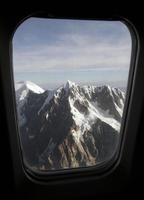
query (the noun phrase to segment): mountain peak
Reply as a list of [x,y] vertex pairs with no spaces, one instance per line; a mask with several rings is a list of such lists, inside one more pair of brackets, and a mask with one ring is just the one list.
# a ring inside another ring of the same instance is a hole
[[71,87],[75,87],[77,85],[75,83],[69,80],[68,79],[65,85],[65,90],[68,91]]
[[26,81],[26,83],[25,83],[29,90],[33,91],[35,93],[40,94],[44,92],[44,90],[40,87],[34,83],[30,81]]
[[30,81],[19,81],[21,82],[17,82],[15,88],[16,86],[16,90],[19,90],[23,88],[26,88],[31,91],[35,93],[40,94],[44,92],[44,89],[43,89],[34,83]]

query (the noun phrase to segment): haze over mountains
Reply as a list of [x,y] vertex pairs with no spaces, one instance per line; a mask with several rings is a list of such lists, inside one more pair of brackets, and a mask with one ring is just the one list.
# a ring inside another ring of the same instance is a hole
[[30,81],[22,82],[18,82],[16,85],[16,94],[17,108],[21,142],[25,163],[31,167],[40,170],[47,170],[67,168],[92,166],[102,162],[110,158],[116,150],[119,139],[119,135],[122,115],[123,111],[125,96],[124,92],[117,88],[113,88],[107,85],[101,86],[81,86],[68,80],[65,84],[53,90],[45,90]]

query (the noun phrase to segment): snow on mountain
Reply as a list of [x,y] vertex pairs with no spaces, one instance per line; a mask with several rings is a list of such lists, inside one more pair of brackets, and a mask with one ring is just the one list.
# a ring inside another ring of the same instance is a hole
[[55,93],[55,91],[50,91],[49,89],[48,94],[48,95],[43,104],[38,112],[38,116],[40,113],[47,104],[49,104],[50,101],[53,97]]
[[67,92],[68,92],[70,88],[78,86],[75,84],[75,83],[69,80],[68,79],[64,87],[66,91]]
[[15,90],[17,91],[23,88],[29,89],[31,91],[35,93],[40,94],[44,92],[44,89],[43,89],[34,83],[30,81],[18,81],[20,82],[16,82],[15,86]]
[[16,82],[15,86],[16,94],[17,107],[19,122],[20,126],[24,125],[25,124],[27,120],[24,113],[22,111],[23,106],[26,104],[27,100],[26,96],[27,97],[30,91],[31,92],[36,94],[40,94],[44,93],[44,90],[37,85],[29,81],[19,81],[21,82]]
[[[112,114],[110,114],[110,110],[108,109],[104,110],[100,107],[99,106],[97,101],[95,102],[92,98],[92,92],[95,93],[95,90],[99,89],[98,90],[98,92],[102,92],[102,88],[99,88],[92,86],[90,87],[84,86],[86,93],[89,97],[89,100],[85,98],[85,97],[78,89],[78,85],[69,81],[65,84],[69,86],[65,88],[71,88],[75,89],[75,95],[72,99],[70,95],[69,98],[68,98],[70,106],[73,119],[77,125],[78,126],[80,127],[80,130],[76,132],[73,129],[72,132],[73,136],[75,137],[77,142],[83,137],[81,137],[85,132],[90,130],[92,125],[94,124],[96,119],[99,119],[104,122],[111,126],[118,132],[120,131],[120,123],[116,120]],[[88,110],[86,115],[85,113],[85,115],[78,110],[74,105],[77,100],[81,105],[87,105]],[[122,116],[122,109],[121,109],[113,102],[114,105],[118,111]],[[108,85],[107,87],[108,89],[110,94],[112,95],[111,89]]]
[[109,110],[109,115],[111,115],[111,117],[116,119],[116,120],[120,122],[122,116],[124,105],[125,94],[120,90],[116,88],[113,88],[108,85],[103,85],[105,86],[98,86],[100,87],[92,86],[83,86],[82,89],[84,93],[89,100],[95,108],[98,107],[98,109],[101,109],[101,112],[105,112],[105,111]]
[[[66,168],[69,166],[73,167],[82,165],[86,166],[94,164],[99,161],[106,158],[112,151],[115,148],[120,130],[121,120],[124,106],[125,94],[120,90],[116,88],[112,88],[109,86],[85,86],[81,87],[75,83],[68,80],[66,84],[54,90],[49,90],[45,91],[41,88],[33,83],[28,81],[24,82],[19,82],[16,87],[17,106],[19,123],[20,127],[23,144],[26,154],[29,159],[29,162],[34,163],[33,160],[37,163],[41,164],[44,163],[45,168]],[[31,140],[29,139],[32,134]]]

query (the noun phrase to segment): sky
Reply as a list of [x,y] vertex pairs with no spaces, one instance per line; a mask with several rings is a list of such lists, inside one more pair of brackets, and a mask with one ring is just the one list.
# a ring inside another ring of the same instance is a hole
[[17,29],[13,38],[13,68],[15,81],[23,81],[28,80],[47,88],[53,88],[65,83],[68,79],[82,85],[89,84],[109,84],[118,87],[126,87],[130,63],[131,51],[131,38],[129,30],[122,22],[118,21],[73,20],[29,18],[29,19],[23,22]]

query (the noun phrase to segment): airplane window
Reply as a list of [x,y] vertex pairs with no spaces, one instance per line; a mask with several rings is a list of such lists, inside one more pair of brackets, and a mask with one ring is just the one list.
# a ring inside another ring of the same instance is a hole
[[83,20],[61,19],[45,19],[32,17],[22,23],[16,31],[13,40],[13,70],[15,85],[16,104],[20,143],[22,152],[23,160],[26,167],[37,172],[45,172],[56,170],[60,170],[78,168],[102,165],[111,160],[118,150],[121,139],[121,124],[123,116],[131,56],[131,49],[132,43],[130,33],[126,25],[120,21]]

